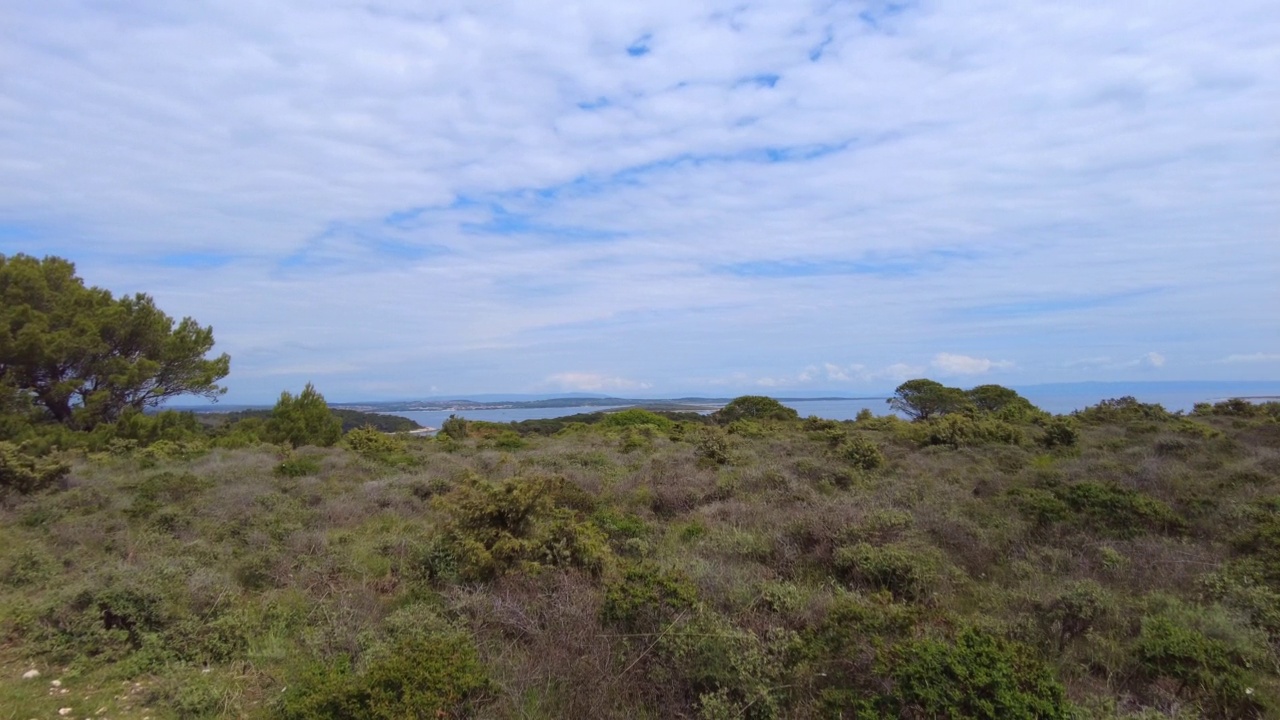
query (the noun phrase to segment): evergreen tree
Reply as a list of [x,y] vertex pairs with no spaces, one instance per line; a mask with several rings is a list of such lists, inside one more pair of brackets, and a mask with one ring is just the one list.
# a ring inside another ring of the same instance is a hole
[[327,447],[333,445],[340,439],[342,432],[342,420],[331,412],[324,397],[308,382],[302,392],[295,397],[287,391],[283,391],[271,414],[267,427],[268,435],[273,442],[288,443],[295,448],[307,445]]

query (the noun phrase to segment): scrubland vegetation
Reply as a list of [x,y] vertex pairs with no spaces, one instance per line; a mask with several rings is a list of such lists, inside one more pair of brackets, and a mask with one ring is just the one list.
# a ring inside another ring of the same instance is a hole
[[1262,718],[1280,714],[1280,404],[1220,403],[1183,416],[1129,399],[1107,401],[1072,416],[1050,416],[995,385],[958,393],[914,381],[901,387],[894,406],[916,421],[865,413],[854,422],[805,419],[765,398],[742,398],[709,418],[631,410],[570,420],[497,425],[452,418],[436,439],[391,435],[366,427],[339,436],[318,392],[285,397],[274,413],[208,428],[184,414],[126,414],[89,432],[9,421],[0,448],[0,716],[142,718],[257,717],[302,718]]

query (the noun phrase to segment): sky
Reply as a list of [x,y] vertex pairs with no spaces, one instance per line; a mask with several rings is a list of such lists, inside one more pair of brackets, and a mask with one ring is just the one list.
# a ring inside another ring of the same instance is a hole
[[148,292],[167,313],[213,326],[217,351],[232,355],[226,402],[266,402],[309,381],[334,402],[491,392],[593,392],[632,396],[882,392],[911,377],[929,377],[959,386],[1084,381],[1280,379],[1280,6],[1273,0],[1030,3],[1010,0],[521,2],[43,0],[0,4],[0,253],[70,258],[86,282],[119,293]]

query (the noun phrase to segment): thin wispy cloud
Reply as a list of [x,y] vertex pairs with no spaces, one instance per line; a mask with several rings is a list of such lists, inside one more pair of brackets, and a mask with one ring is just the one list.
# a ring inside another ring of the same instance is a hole
[[1280,364],[1280,353],[1260,353],[1235,354],[1222,358],[1221,362],[1229,364],[1252,363],[1261,363]]
[[337,3],[102,4],[71,0],[6,7],[0,29],[0,58],[13,71],[0,80],[0,253],[60,254],[75,261],[87,281],[120,292],[150,292],[167,312],[213,325],[219,348],[234,358],[228,400],[263,401],[311,379],[332,399],[494,391],[574,390],[667,393],[802,388],[876,392],[922,374],[999,381],[1275,378],[1280,336],[1274,278],[1280,273],[1280,75],[1280,7],[1262,0],[1213,5],[1177,0],[1138,9],[1079,0],[1043,5],[1010,2],[655,2],[633,5],[554,3]]
[[1015,367],[1013,362],[1005,360],[994,360],[950,353],[940,353],[931,361],[931,367],[943,376],[983,375],[994,370],[1007,370]]

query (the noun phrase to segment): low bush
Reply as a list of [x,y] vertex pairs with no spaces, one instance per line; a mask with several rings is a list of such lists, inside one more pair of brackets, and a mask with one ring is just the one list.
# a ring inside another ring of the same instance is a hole
[[893,691],[876,699],[874,705],[884,717],[906,717],[965,718],[999,720],[1066,720],[1073,716],[1062,685],[1027,649],[986,632],[965,627],[952,638],[925,638],[906,643],[887,658],[885,672],[893,681]]
[[361,456],[372,458],[385,458],[403,453],[407,450],[405,442],[401,437],[383,432],[370,426],[350,430],[344,435],[343,442],[346,446]]
[[599,425],[606,428],[625,428],[650,426],[657,429],[665,434],[671,430],[675,424],[672,420],[647,410],[636,408],[624,410],[605,414]]
[[274,715],[282,720],[321,720],[340,719],[401,720],[407,718],[453,718],[470,717],[492,697],[494,686],[479,658],[470,636],[461,630],[429,625],[425,627],[410,625],[402,628],[401,633],[370,650],[357,669],[345,657],[332,661],[314,661],[303,668],[286,688],[275,709]]
[[777,421],[786,422],[799,420],[799,413],[791,408],[785,406],[776,400],[765,396],[741,396],[733,400],[711,415],[715,422],[721,425],[727,425],[738,420]]
[[1175,681],[1175,694],[1195,703],[1202,717],[1221,718],[1267,717],[1269,709],[1275,709],[1275,699],[1268,696],[1250,668],[1259,666],[1268,655],[1264,641],[1241,629],[1219,608],[1211,612],[1188,606],[1176,600],[1170,600],[1142,619],[1140,632],[1133,649],[1137,673],[1150,683],[1163,678]]
[[698,592],[692,583],[683,573],[646,561],[625,564],[620,575],[606,582],[601,614],[602,621],[630,633],[651,633],[660,631],[678,614],[687,612],[695,606]]
[[697,433],[695,441],[695,451],[698,457],[707,463],[723,465],[730,461],[730,442],[725,432],[717,427],[702,427]]
[[956,448],[974,445],[995,444],[1022,445],[1026,443],[1026,433],[1019,427],[1004,421],[988,417],[976,418],[961,413],[951,413],[913,424],[909,431],[918,444],[927,446],[940,445]]
[[1164,422],[1175,417],[1159,404],[1142,403],[1132,396],[1104,400],[1095,405],[1076,412],[1074,416],[1082,422],[1093,425],[1145,422]]
[[1015,488],[1011,493],[1027,517],[1040,527],[1047,527],[1059,523],[1070,523],[1078,528],[1113,538],[1128,539],[1152,532],[1177,534],[1186,531],[1187,522],[1165,503],[1136,490],[1115,484],[1088,481],[1065,485],[1055,484],[1048,488]]
[[882,546],[874,546],[868,543],[862,542],[837,549],[834,558],[835,569],[841,579],[858,586],[891,592],[895,598],[913,601],[922,600],[934,592],[941,564],[939,552],[929,547],[917,547],[901,543],[893,543]]
[[463,579],[490,579],[513,570],[535,570],[540,565],[580,567],[596,574],[602,573],[612,556],[606,535],[590,522],[578,520],[574,511],[554,505],[555,493],[562,481],[551,477],[511,478],[491,482],[470,475],[447,494],[433,498],[433,505],[446,515],[445,537]]
[[784,667],[766,642],[754,634],[736,626],[726,618],[714,612],[702,610],[658,637],[656,650],[660,658],[650,672],[652,679],[660,685],[675,685],[697,707],[699,720],[771,720],[782,716],[780,695],[775,689],[784,673]]
[[1076,421],[1068,417],[1054,416],[1042,423],[1043,432],[1038,440],[1039,444],[1048,449],[1075,447],[1079,441],[1079,432]]
[[45,457],[36,457],[17,445],[7,442],[0,442],[0,500],[9,493],[24,494],[34,492],[51,487],[65,477],[70,470],[70,465],[57,459]]
[[885,457],[879,448],[874,442],[859,434],[849,436],[839,443],[835,451],[837,456],[855,469],[866,471],[871,471],[881,468],[885,463]]
[[313,455],[294,454],[290,453],[274,467],[274,472],[277,476],[289,478],[297,478],[317,474],[321,468],[320,457]]

